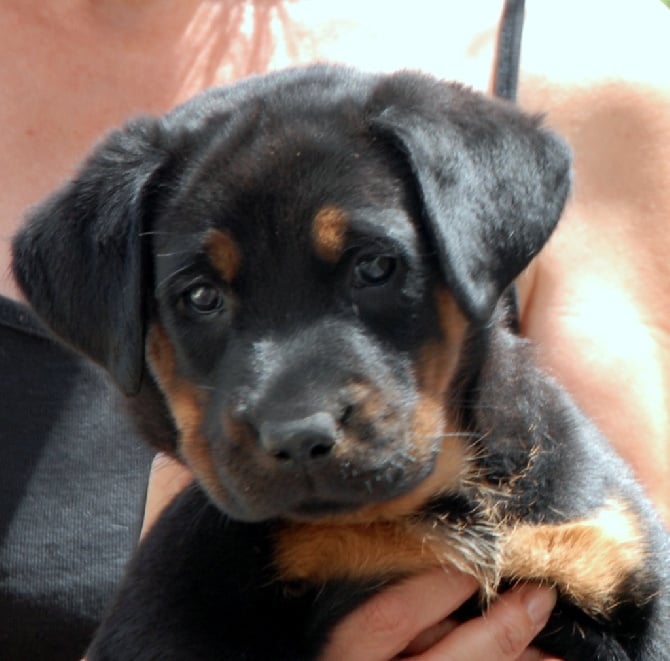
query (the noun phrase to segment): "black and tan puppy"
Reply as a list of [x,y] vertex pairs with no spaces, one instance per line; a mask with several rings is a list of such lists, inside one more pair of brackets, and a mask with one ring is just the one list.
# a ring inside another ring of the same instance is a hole
[[175,454],[194,470],[200,483],[174,502],[141,547],[89,654],[90,659],[314,660],[337,619],[383,585],[431,566],[455,567],[478,577],[484,602],[516,580],[538,580],[558,587],[560,602],[537,644],[566,659],[670,659],[670,599],[666,534],[626,467],[560,388],[532,364],[527,343],[506,330],[505,291],[550,237],[570,188],[568,149],[536,120],[461,87],[416,74],[364,75],[339,67],[312,67],[252,79],[205,93],[165,117],[140,119],[107,137],[75,179],[38,208],[15,242],[15,274],[26,295],[46,323],[68,343],[106,367],[125,393],[151,441]]

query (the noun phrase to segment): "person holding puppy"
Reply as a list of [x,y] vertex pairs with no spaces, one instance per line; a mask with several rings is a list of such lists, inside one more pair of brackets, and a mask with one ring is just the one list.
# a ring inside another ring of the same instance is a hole
[[[0,656],[11,658],[67,658],[81,652],[131,548],[149,463],[148,453],[126,423],[119,396],[96,370],[49,341],[25,310],[8,275],[9,241],[27,209],[72,172],[101,134],[135,114],[162,112],[210,85],[230,82],[249,74],[319,59],[348,62],[367,69],[419,68],[484,89],[488,88],[500,1],[478,3],[477,10],[426,2],[383,13],[350,2],[319,10],[304,1],[165,0],[44,2],[11,0],[0,9],[1,79],[5,91],[0,104],[4,124],[2,158],[2,310],[0,344],[4,381],[0,398],[0,480],[4,511],[0,523]],[[528,2],[520,104],[529,110],[548,112],[548,122],[565,135],[575,150],[575,193],[556,236],[520,284],[522,330],[537,343],[540,361],[557,375],[635,469],[662,513],[670,512],[670,494],[665,478],[670,463],[668,406],[670,353],[668,244],[670,120],[670,92],[660,70],[669,14],[660,2],[631,3],[614,8],[603,2],[551,8]],[[432,572],[392,588],[356,610],[337,628],[326,659],[388,659],[403,651],[422,659],[475,658],[541,658],[526,646],[546,620],[556,595],[529,585],[505,594],[487,616],[456,627],[447,616],[476,590],[471,578],[454,573]],[[147,526],[169,497],[191,479],[187,472],[162,460],[153,471],[147,507]],[[637,21],[645,28],[642,48],[626,54],[619,45]],[[595,31],[607,11],[608,32]],[[593,41],[598,40],[600,59],[593,56]],[[570,53],[562,42],[569,33]]]

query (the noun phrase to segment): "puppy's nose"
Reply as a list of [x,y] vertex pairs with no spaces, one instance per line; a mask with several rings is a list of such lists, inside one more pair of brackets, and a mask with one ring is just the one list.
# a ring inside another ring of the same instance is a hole
[[336,443],[337,431],[335,420],[331,414],[324,412],[319,412],[304,418],[285,421],[266,421],[261,424],[259,432],[261,446],[270,454],[283,462],[306,463],[328,456]]

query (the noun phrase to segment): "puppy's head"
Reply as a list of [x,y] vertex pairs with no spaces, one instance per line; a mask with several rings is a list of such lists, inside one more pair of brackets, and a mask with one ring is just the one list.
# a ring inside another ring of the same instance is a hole
[[147,388],[167,404],[177,435],[175,452],[191,466],[215,501],[232,516],[250,521],[280,517],[311,519],[330,515],[378,518],[409,512],[434,495],[457,490],[467,470],[470,452],[449,395],[467,328],[488,323],[501,294],[546,242],[560,214],[570,184],[567,148],[535,120],[465,89],[411,73],[372,77],[336,67],[314,67],[257,78],[204,94],[161,119],[140,119],[108,137],[85,163],[77,178],[36,209],[13,245],[15,277],[38,313],[62,339],[103,365],[130,397]]

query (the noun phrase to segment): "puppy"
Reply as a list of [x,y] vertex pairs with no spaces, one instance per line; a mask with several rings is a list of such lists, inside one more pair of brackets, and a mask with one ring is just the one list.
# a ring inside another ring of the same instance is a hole
[[382,586],[430,567],[456,568],[478,578],[482,607],[513,582],[529,580],[557,586],[560,602],[536,645],[565,659],[670,659],[670,604],[667,536],[630,472],[561,388],[534,366],[527,342],[510,332],[505,292],[552,234],[570,187],[570,159],[567,147],[532,117],[461,87],[414,73],[368,75],[335,66],[316,66],[258,77],[204,93],[162,118],[139,118],[105,139],[74,179],[36,209],[14,243],[14,273],[30,303],[59,337],[109,370],[150,441],[193,468],[199,484],[175,500],[141,546],[89,652],[89,660],[296,660],[317,658],[337,620]]

